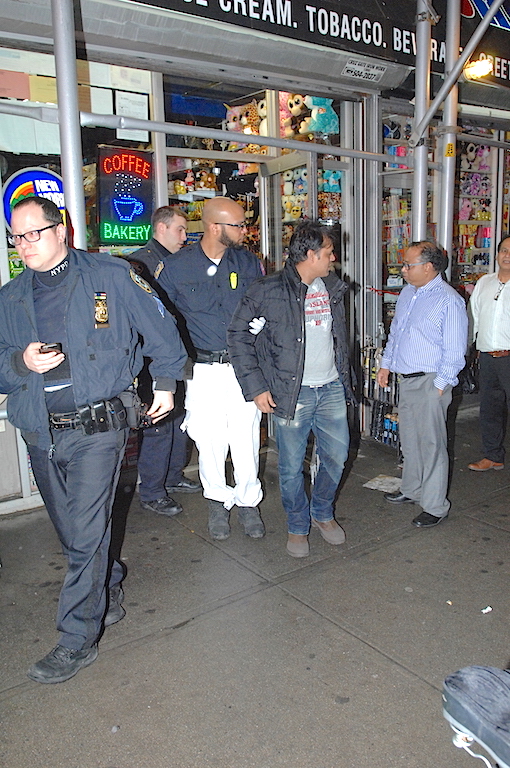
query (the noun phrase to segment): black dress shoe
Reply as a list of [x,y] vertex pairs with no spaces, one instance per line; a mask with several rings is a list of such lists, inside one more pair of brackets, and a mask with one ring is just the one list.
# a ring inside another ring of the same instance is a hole
[[436,526],[448,517],[448,514],[442,517],[434,516],[424,511],[422,513],[412,520],[412,524],[420,528],[426,528]]
[[201,484],[186,478],[184,478],[175,485],[166,487],[165,489],[169,494],[176,493],[194,493],[202,490]]
[[391,503],[399,504],[404,503],[410,503],[414,504],[414,500],[407,497],[399,491],[395,493],[385,493],[384,496],[385,500]]

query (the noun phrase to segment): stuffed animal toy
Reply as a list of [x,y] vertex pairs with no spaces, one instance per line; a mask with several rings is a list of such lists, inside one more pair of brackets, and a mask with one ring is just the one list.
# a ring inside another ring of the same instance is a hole
[[226,130],[234,132],[242,132],[242,127],[241,118],[243,106],[236,106],[232,107],[226,104],[224,104],[227,111],[226,112],[225,124]]
[[299,168],[294,170],[294,185],[294,195],[301,195],[307,193],[308,189],[307,180],[307,168]]
[[264,136],[268,136],[267,111],[267,103],[265,98],[257,103],[257,111],[259,119],[259,124],[258,129],[259,135]]
[[187,192],[193,192],[195,188],[195,179],[193,173],[191,169],[189,169],[186,174],[186,176],[184,180],[185,187]]
[[[224,103],[226,110],[225,126],[227,131],[242,133],[243,129],[243,126],[241,122],[242,111],[245,105],[243,106],[236,106],[232,107]],[[228,144],[227,151],[237,151],[245,146],[237,141],[233,141]]]
[[467,220],[470,218],[472,210],[472,205],[471,201],[467,198],[462,198],[458,216],[459,220]]
[[299,128],[302,122],[311,113],[305,103],[305,97],[300,94],[290,94],[287,103],[291,117],[286,120],[284,124],[286,138],[292,138],[299,133]]
[[293,203],[292,203],[290,195],[285,195],[282,197],[283,219],[284,222],[292,221],[291,211]]
[[463,171],[473,170],[474,166],[477,156],[477,146],[471,142],[466,145],[465,151],[461,153],[461,157],[460,168]]
[[175,194],[181,195],[182,194],[186,194],[186,186],[183,180],[178,179],[174,181],[174,190]]
[[341,190],[340,185],[341,175],[340,171],[326,170],[322,172],[324,181],[323,186],[323,192],[339,193]]
[[294,174],[293,170],[288,170],[283,172],[283,194],[286,196],[293,194],[294,190],[294,183],[293,185]]
[[286,136],[286,125],[288,120],[292,118],[292,116],[288,106],[288,101],[291,95],[290,93],[281,91],[279,93],[279,114],[280,134],[281,138]]
[[305,96],[305,105],[311,110],[311,114],[302,121],[299,128],[299,134],[305,134],[310,132],[315,133],[338,134],[339,130],[339,119],[332,107],[332,99],[309,96]]
[[478,159],[479,157],[478,169],[481,171],[486,171],[490,169],[489,159],[490,153],[490,147],[482,145],[480,145],[477,151]]
[[249,135],[258,135],[260,119],[258,114],[257,103],[255,99],[251,103],[241,106],[241,115],[240,120],[242,127],[242,132]]

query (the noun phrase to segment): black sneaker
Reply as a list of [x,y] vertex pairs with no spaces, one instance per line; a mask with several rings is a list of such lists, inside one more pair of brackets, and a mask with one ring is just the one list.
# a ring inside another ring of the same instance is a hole
[[126,614],[126,612],[122,605],[122,602],[124,598],[124,593],[122,588],[120,585],[116,585],[109,590],[109,605],[108,610],[104,618],[104,626],[105,628],[118,622],[124,618]]
[[53,650],[48,653],[45,657],[30,667],[27,673],[28,677],[36,682],[50,684],[65,682],[76,674],[80,669],[93,663],[96,659],[98,655],[97,645],[85,649],[79,650],[70,649],[61,645],[57,645]]
[[170,497],[164,497],[159,499],[147,502],[140,501],[142,508],[155,512],[158,514],[169,516],[174,516],[182,512],[183,508],[181,505]]

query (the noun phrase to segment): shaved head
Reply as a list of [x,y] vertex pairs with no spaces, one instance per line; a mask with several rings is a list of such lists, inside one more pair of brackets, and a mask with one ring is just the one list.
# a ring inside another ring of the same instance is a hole
[[203,206],[202,221],[204,228],[204,235],[201,241],[202,248],[208,257],[220,259],[227,248],[241,248],[246,233],[245,214],[243,207],[231,198],[218,196],[207,200]]
[[244,220],[244,209],[236,202],[232,198],[218,196],[207,200],[204,204],[202,218],[204,225],[209,226],[210,224],[226,222],[240,222]]

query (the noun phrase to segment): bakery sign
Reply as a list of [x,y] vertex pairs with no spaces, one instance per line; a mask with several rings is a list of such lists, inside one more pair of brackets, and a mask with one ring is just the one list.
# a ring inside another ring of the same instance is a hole
[[100,244],[144,244],[150,239],[153,204],[153,157],[151,152],[115,147],[99,147],[98,152],[98,161],[97,165],[99,198],[98,213],[99,217],[98,228]]

